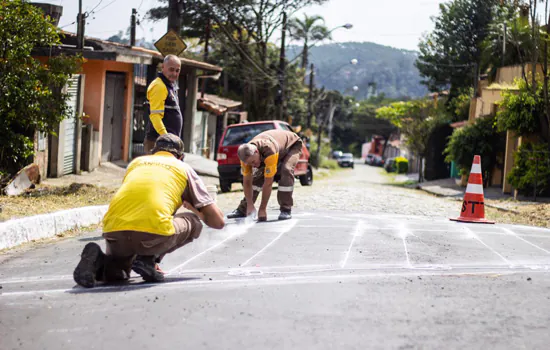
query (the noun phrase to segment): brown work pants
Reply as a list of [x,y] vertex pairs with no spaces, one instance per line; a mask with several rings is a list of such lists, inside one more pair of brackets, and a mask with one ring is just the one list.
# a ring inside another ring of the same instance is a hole
[[114,274],[115,270],[125,270],[129,276],[133,260],[137,255],[146,256],[155,256],[157,262],[160,262],[165,255],[174,251],[193,241],[195,239],[199,237],[203,226],[199,219],[195,214],[186,212],[174,216],[173,223],[175,230],[175,234],[167,236],[136,231],[120,231],[103,233],[106,243],[106,252],[107,258],[105,264],[105,271]]
[[[282,211],[291,211],[293,204],[293,197],[292,197],[295,179],[294,171],[302,153],[302,141],[300,140],[293,145],[283,159],[279,161],[277,172],[280,176],[278,187],[277,197],[281,212]],[[262,189],[264,182],[264,166],[254,170],[253,177],[253,202],[255,203],[258,196]],[[243,199],[237,209],[243,213],[247,213],[247,205],[246,198]]]

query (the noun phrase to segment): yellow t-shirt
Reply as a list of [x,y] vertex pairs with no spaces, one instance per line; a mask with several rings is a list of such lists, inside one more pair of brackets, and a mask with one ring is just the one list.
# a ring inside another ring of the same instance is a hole
[[125,231],[130,230],[162,235],[173,235],[175,231],[172,221],[173,215],[182,204],[182,197],[188,183],[188,177],[185,164],[167,152],[158,152],[154,155],[139,157],[129,165],[122,185],[115,195],[103,220],[103,232]]

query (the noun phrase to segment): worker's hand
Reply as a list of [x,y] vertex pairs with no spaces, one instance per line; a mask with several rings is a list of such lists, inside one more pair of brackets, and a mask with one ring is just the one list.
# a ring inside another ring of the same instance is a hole
[[254,205],[248,205],[247,208],[247,217],[256,213],[256,209]]
[[258,211],[258,221],[266,221],[267,217],[267,212],[266,208],[262,208],[260,207]]

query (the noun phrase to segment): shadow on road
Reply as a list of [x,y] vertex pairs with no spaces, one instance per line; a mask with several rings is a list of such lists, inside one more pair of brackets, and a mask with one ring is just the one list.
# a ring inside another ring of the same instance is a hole
[[153,288],[159,285],[197,280],[201,280],[201,277],[174,277],[166,276],[164,283],[150,283],[144,282],[132,283],[133,278],[128,282],[115,283],[111,284],[104,284],[97,286],[94,288],[84,288],[79,286],[75,286],[70,290],[66,291],[66,293],[73,294],[95,294],[112,293],[127,292],[136,291]]

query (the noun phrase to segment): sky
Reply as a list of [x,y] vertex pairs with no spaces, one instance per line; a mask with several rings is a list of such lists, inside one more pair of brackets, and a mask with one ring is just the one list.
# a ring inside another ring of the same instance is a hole
[[[294,15],[300,17],[305,13],[324,17],[326,26],[330,29],[349,23],[354,27],[349,30],[341,28],[334,31],[332,36],[333,42],[340,42],[353,41],[362,42],[366,41],[402,49],[416,50],[423,34],[428,33],[434,28],[431,18],[439,13],[439,4],[445,0],[330,0],[323,5],[309,6]],[[116,34],[121,30],[125,31],[129,26],[132,7],[138,8],[138,17],[144,17],[148,9],[156,6],[160,3],[156,0],[82,0],[83,10],[89,12],[95,8],[94,13],[89,16],[85,35],[104,39]],[[63,13],[59,24],[65,31],[76,32],[75,22],[78,11],[78,0],[35,0],[35,2],[50,3],[63,6]],[[137,39],[144,38],[149,41],[159,39],[166,31],[167,21],[163,20],[155,23],[148,21],[141,21],[141,25],[137,29]]]

